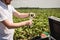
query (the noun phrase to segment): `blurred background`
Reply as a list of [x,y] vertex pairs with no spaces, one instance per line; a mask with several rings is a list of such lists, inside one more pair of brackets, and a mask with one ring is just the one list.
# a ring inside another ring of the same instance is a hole
[[[44,33],[48,35],[50,34],[50,31],[48,17],[50,16],[54,16],[60,18],[60,0],[13,0],[12,3],[12,4],[16,9],[18,11],[22,13],[25,12],[23,13],[28,13],[32,12],[36,14],[36,16],[33,20],[34,24],[33,22],[32,28],[30,28],[27,26],[22,27],[18,28],[16,28],[14,36],[14,40],[29,40],[34,37],[39,36],[41,36],[42,33]],[[19,19],[15,17],[14,18],[14,22],[19,22],[27,20],[29,20],[29,16],[28,18],[20,19],[22,18]]]
[[60,0],[13,0],[12,5],[16,8],[23,7],[25,7],[34,8],[32,7],[37,8],[60,8]]

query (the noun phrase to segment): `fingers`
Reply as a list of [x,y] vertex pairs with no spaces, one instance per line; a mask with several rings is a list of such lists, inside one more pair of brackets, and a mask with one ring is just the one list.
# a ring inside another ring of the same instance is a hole
[[32,23],[32,20],[28,21],[31,23],[29,24],[31,27]]
[[31,26],[32,24],[32,20],[25,21],[26,25],[25,23],[26,26]]

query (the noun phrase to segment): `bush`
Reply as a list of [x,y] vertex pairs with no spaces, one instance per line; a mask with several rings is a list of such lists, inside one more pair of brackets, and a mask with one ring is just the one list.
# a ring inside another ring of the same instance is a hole
[[[18,28],[15,30],[14,39],[15,40],[25,40],[32,39],[30,38],[37,36],[41,36],[39,35],[43,32],[48,32],[49,34],[49,27],[48,18],[49,16],[53,16],[60,17],[60,9],[16,9],[20,12],[28,13],[27,12],[29,13],[32,12],[36,14],[36,16],[33,21],[34,22],[32,26],[32,27],[25,26],[23,27]],[[19,18],[14,17],[14,22],[19,22],[24,21],[29,19],[30,18],[21,19],[17,19]]]

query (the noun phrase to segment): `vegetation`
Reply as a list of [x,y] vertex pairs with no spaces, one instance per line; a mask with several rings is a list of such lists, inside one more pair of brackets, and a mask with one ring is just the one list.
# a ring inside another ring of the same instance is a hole
[[[36,36],[40,36],[42,32],[48,32],[49,34],[49,26],[48,17],[51,16],[55,16],[60,18],[60,9],[56,8],[52,8],[46,9],[48,8],[44,9],[46,8],[37,9],[33,8],[34,9],[17,9],[18,11],[22,13],[22,12],[27,13],[28,13],[32,12],[36,14],[36,16],[33,21],[34,22],[32,26],[33,27],[26,26],[18,28],[15,30],[14,39],[15,40],[27,40],[31,39],[31,38]],[[19,19],[15,17],[14,18],[14,22],[19,22],[24,21],[29,19],[30,18],[20,19],[22,18]]]

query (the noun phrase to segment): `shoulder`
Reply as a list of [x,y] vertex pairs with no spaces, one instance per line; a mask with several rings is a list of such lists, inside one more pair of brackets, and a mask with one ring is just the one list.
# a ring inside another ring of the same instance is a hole
[[0,12],[3,12],[3,9],[0,5]]
[[0,12],[4,10],[5,9],[1,4],[0,7]]
[[0,6],[0,14],[3,13],[4,13],[4,8]]
[[2,10],[3,9],[0,5],[0,10]]

